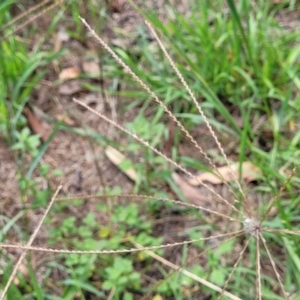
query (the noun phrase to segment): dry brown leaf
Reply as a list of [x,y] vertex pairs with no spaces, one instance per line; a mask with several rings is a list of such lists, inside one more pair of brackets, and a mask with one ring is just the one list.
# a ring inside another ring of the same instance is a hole
[[89,106],[94,105],[98,102],[99,102],[99,94],[95,93],[89,93],[87,94],[81,96],[83,97],[80,97],[80,101],[81,101],[87,105]]
[[63,123],[69,126],[75,126],[76,124],[76,122],[66,115],[64,114],[57,114],[55,117],[55,119],[59,121],[63,121]]
[[72,95],[79,92],[84,90],[84,89],[81,84],[80,81],[76,80],[72,80],[64,83],[59,86],[59,93],[62,95]]
[[292,119],[289,121],[289,129],[291,132],[295,132],[296,128],[295,121],[296,120]]
[[[22,263],[19,267],[18,270],[18,272],[22,274],[24,276],[22,277],[28,278],[29,273],[28,270],[27,266],[26,265]],[[18,277],[16,276],[13,281],[15,285],[19,285],[20,283],[20,281]]]
[[54,45],[54,52],[57,53],[61,48],[62,43],[65,42],[69,41],[70,37],[68,33],[67,33],[62,27],[55,36]]
[[122,11],[122,7],[123,7],[125,1],[123,0],[112,0],[108,2],[108,7],[109,11],[113,12],[114,13],[120,13]]
[[[239,163],[235,163],[229,166],[225,166],[218,168],[217,169],[220,175],[222,176],[223,180],[217,176],[212,173],[206,172],[188,180],[189,184],[194,185],[192,186],[197,186],[201,184],[201,181],[205,182],[209,182],[213,184],[221,184],[222,182],[226,182],[233,181],[234,179],[231,173],[231,170],[237,179],[239,176]],[[242,163],[242,179],[246,182],[250,182],[258,179],[261,175],[261,170],[250,162],[246,161]]]
[[172,173],[172,178],[174,182],[179,188],[182,192],[183,194],[190,202],[191,203],[195,205],[200,205],[208,201],[207,200],[203,195],[201,195],[199,190],[193,186],[191,185],[183,179],[182,180],[181,176],[176,173]]
[[82,67],[85,73],[95,76],[99,76],[100,72],[100,68],[98,63],[95,61],[84,61],[82,65]]
[[68,67],[70,68],[66,68],[62,70],[59,74],[59,79],[61,80],[65,80],[77,78],[80,74],[80,71],[75,67]]
[[137,181],[138,176],[136,172],[133,168],[127,168],[125,169],[120,165],[127,160],[125,156],[120,152],[116,149],[110,146],[109,146],[105,149],[105,153],[106,155],[113,164],[115,165],[123,172],[132,180],[135,182]]
[[48,131],[43,124],[36,116],[27,106],[24,110],[24,115],[26,116],[29,126],[34,133],[38,134],[41,138],[43,142],[45,142],[49,136],[49,132]]

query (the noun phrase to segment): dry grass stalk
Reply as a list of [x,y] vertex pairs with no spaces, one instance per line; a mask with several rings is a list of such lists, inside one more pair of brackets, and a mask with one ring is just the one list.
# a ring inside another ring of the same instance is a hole
[[[56,190],[42,217],[34,231],[30,238],[26,244],[25,248],[23,248],[25,250],[21,255],[18,260],[6,284],[0,296],[0,300],[4,300],[4,298],[9,288],[17,273],[18,269],[20,266],[26,255],[27,251],[26,247],[30,247],[34,241],[47,215],[48,215],[51,208],[54,203],[57,196],[62,187],[62,185],[60,185]],[[19,246],[18,249],[21,249],[22,247]]]
[[[190,134],[187,130],[177,118],[155,94],[130,68],[129,66],[125,64],[109,46],[96,33],[82,17],[81,19],[82,21],[87,28],[91,33],[96,40],[101,44],[106,51],[110,53],[117,63],[119,63],[144,90],[155,100],[155,102],[163,108],[167,114],[175,123],[200,152],[203,154],[204,152],[200,146]],[[78,103],[111,124],[129,135],[134,138],[142,144],[147,147],[173,165],[185,173],[199,182],[199,185],[201,185],[208,189],[209,191],[237,212],[243,214],[240,210],[239,212],[236,207],[231,204],[225,199],[223,198],[207,185],[185,169],[156,149],[151,146],[147,141],[143,141],[141,138],[130,132],[112,120],[100,113],[92,109],[85,104],[75,99],[73,100]],[[213,164],[214,170],[216,167],[205,153],[205,157],[207,157],[209,163]],[[221,147],[219,141],[218,143]]]
[[[28,17],[29,14],[33,13],[33,15],[28,19],[23,22],[10,32],[3,37],[3,41],[4,40],[6,39],[31,23],[35,20],[39,18],[49,11],[56,7],[57,5],[62,4],[62,0],[55,0],[55,2],[48,6],[45,5],[49,4],[50,0],[45,0],[22,13],[15,18],[13,19],[0,29],[3,30],[6,28],[11,26],[24,17]],[[46,6],[39,11],[38,11],[42,6]]]

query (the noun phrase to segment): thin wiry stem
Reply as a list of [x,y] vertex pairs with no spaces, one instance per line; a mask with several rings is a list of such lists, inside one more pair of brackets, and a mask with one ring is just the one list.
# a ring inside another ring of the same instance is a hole
[[[154,101],[162,107],[170,118],[173,120],[180,129],[196,147],[200,147],[187,130],[171,111],[167,107],[144,82],[135,74],[129,66],[122,61],[119,57],[96,33],[83,18],[80,17],[81,20],[86,27],[93,36],[102,46],[115,60],[118,63],[122,66],[139,85],[154,99]],[[222,200],[234,210],[244,216],[244,214],[226,200],[224,199]],[[95,113],[95,111],[83,103],[81,104],[80,101],[73,99],[78,103]],[[192,175],[192,177],[196,180],[202,185],[207,188],[208,186],[204,184],[201,180]],[[117,123],[113,122],[109,122],[112,124]],[[106,121],[109,118],[105,117]],[[150,146],[147,142],[148,147]],[[152,150],[154,148],[149,148]],[[157,151],[154,152],[158,154]],[[117,127],[122,129],[119,126]],[[174,165],[174,161],[172,164]],[[220,196],[218,196],[221,200]],[[215,192],[212,193],[216,194]],[[181,169],[182,171],[182,166]]]
[[[206,280],[176,265],[165,259],[154,253],[150,251],[146,251],[147,254],[163,263],[165,265],[171,268],[176,271],[181,273],[197,282],[201,283],[202,285],[206,286],[211,289],[218,292],[221,292],[222,290],[221,288]],[[230,299],[235,300],[240,300],[242,299],[226,291],[224,291],[224,295]]]
[[273,270],[280,285],[280,287],[284,296],[285,299],[288,300],[288,297],[283,284],[279,273],[277,269],[274,261],[268,247],[264,238],[260,232],[259,236],[265,248],[267,253],[272,266]]
[[261,231],[276,233],[280,233],[294,235],[300,236],[300,230],[296,231],[294,231],[286,229],[275,229],[264,227],[260,229],[262,230]]
[[[85,199],[86,200],[99,197],[103,198],[112,197],[118,197],[139,198],[153,200],[172,203],[181,206],[183,206],[191,208],[199,209],[206,212],[217,215],[230,220],[230,221],[234,221],[238,222],[243,223],[242,221],[223,214],[198,205],[193,204],[172,199],[158,197],[146,195],[126,194],[116,194],[114,195],[90,195],[86,196],[84,195],[76,196],[76,199],[81,198]],[[69,197],[63,197],[65,198],[60,198],[56,200],[58,201],[69,201],[75,198]]]
[[[151,32],[155,38],[163,52],[165,56],[168,60],[174,71],[186,90],[189,94],[198,111],[203,118],[204,122],[208,129],[216,144],[224,158],[230,172],[238,186],[240,192],[244,200],[246,198],[240,185],[237,179],[230,166],[230,164],[223,148],[217,137],[208,120],[197,100],[194,94],[185,80],[181,73],[168,53],[165,47],[153,28],[149,22],[145,21]],[[219,172],[215,165],[208,156],[193,138],[191,140],[196,147],[212,167],[224,184],[227,185],[234,197],[237,197],[229,184],[225,182],[222,176]]]
[[43,15],[47,12],[52,9],[58,5],[60,1],[56,1],[51,5],[45,8],[41,11],[37,13],[36,13],[29,19],[25,21],[21,24],[18,26],[13,30],[4,36],[2,40],[4,40],[8,38],[10,36],[26,26]]
[[[182,266],[178,266],[178,269],[176,269],[165,278],[156,283],[147,294],[140,299],[140,300],[144,300],[148,299],[148,296],[150,296],[151,292],[155,291],[162,283],[169,279],[181,269],[185,268],[186,266],[196,259],[199,258],[208,252],[220,246],[221,245],[217,244],[216,245],[209,247],[204,250],[200,253],[190,259]],[[222,241],[222,243],[226,243],[238,237],[244,233],[240,233],[240,234],[235,235],[226,239]],[[136,243],[132,242],[138,247],[142,247]],[[160,261],[161,261],[161,259],[157,259]],[[148,253],[147,250],[146,253]]]
[[218,297],[218,300],[223,296],[225,289],[226,291],[227,286],[230,281],[242,258],[244,253],[245,252],[252,237],[253,236],[250,236],[241,252],[240,251],[239,256],[230,273],[223,287],[222,292]]
[[[0,300],[3,300],[11,284],[14,279],[19,268],[26,255],[27,251],[31,246],[37,235],[43,223],[51,208],[54,203],[56,197],[62,187],[62,185],[60,185],[56,190],[56,191],[53,196],[41,219],[38,224],[30,238],[26,244],[26,246],[19,246],[15,248],[26,250],[21,254],[6,284],[0,296]],[[6,246],[5,244],[4,247]]]
[[11,244],[0,244],[0,248],[15,248],[34,251],[45,252],[49,253],[72,254],[111,254],[128,253],[137,252],[143,250],[152,250],[161,249],[169,247],[180,246],[194,243],[207,240],[221,238],[229,236],[236,235],[243,233],[245,231],[241,230],[239,231],[223,234],[202,238],[190,240],[179,242],[170,243],[162,245],[145,247],[141,248],[122,249],[116,250],[79,250],[57,249],[49,248],[33,246],[26,244],[28,245],[15,244],[17,245]]
[[272,198],[267,209],[263,215],[262,219],[261,217],[260,225],[264,221],[271,210],[275,202],[277,202],[279,198],[283,192],[286,188],[286,187],[291,180],[292,178],[295,174],[300,166],[300,163],[293,168],[293,169],[290,175],[285,182],[281,187],[277,195]]
[[3,30],[8,27],[15,23],[19,20],[25,16],[28,17],[29,14],[43,6],[47,4],[47,2],[50,2],[50,0],[45,0],[28,9],[22,13],[20,14],[10,21],[3,25],[2,24],[1,30]]
[[[87,109],[94,114],[98,116],[106,121],[135,139],[143,145],[157,154],[162,157],[171,164],[185,173],[191,177],[196,179],[197,177],[188,171],[180,165],[168,157],[160,151],[149,144],[149,142],[144,140],[138,136],[134,133],[128,130],[122,126],[101,113],[96,111],[81,101],[74,98],[73,99],[74,101]],[[202,181],[198,179],[202,186],[203,186],[222,201],[244,217],[243,213],[236,208],[220,195]],[[217,214],[219,213],[214,212]]]
[[255,236],[256,238],[256,268],[257,276],[256,280],[257,284],[257,295],[256,295],[258,300],[260,300],[262,299],[261,282],[261,273],[260,256],[260,250],[259,237],[257,232]]

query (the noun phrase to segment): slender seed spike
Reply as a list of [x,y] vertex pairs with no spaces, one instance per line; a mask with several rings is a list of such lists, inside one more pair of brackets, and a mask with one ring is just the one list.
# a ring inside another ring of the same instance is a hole
[[[245,196],[239,182],[238,181],[230,166],[230,164],[224,150],[207,118],[197,100],[194,94],[187,83],[179,70],[176,66],[174,62],[171,58],[165,47],[153,28],[149,22],[145,21],[151,32],[157,41],[165,56],[168,60],[180,81],[181,81],[184,87],[187,91],[196,107],[209,131],[220,151],[225,160],[230,172],[238,186],[240,192],[245,202]],[[222,176],[216,167],[211,160],[194,139],[191,136],[191,140],[196,147],[209,163],[213,167],[214,171],[218,174],[223,183],[228,186],[231,193],[235,196],[234,192],[227,182],[224,181]]]
[[170,243],[156,246],[151,246],[147,247],[126,249],[112,250],[75,250],[57,249],[40,247],[32,246],[28,244],[24,245],[2,244],[0,244],[0,248],[16,248],[26,250],[45,252],[51,253],[72,254],[110,254],[127,253],[138,252],[138,251],[162,249],[169,247],[185,245],[207,240],[222,238],[229,236],[235,236],[240,234],[244,231],[242,230],[234,232],[212,236],[196,239],[179,242]]
[[[79,104],[83,107],[84,107],[94,114],[106,121],[135,139],[143,145],[165,159],[167,161],[186,174],[193,178],[197,179],[201,184],[204,187],[217,197],[223,202],[225,203],[235,211],[242,215],[244,217],[243,213],[236,208],[225,199],[206,184],[180,165],[165,155],[160,151],[149,144],[149,142],[144,140],[138,136],[134,133],[128,130],[108,117],[101,113],[96,111],[81,101],[74,98],[73,97],[73,101]],[[216,212],[213,213],[220,215],[220,213]],[[203,209],[202,206],[201,209]],[[226,217],[229,218],[231,217]]]
[[[198,144],[193,138],[188,131],[176,117],[167,107],[155,94],[132,70],[127,64],[123,62],[120,58],[96,33],[90,26],[83,18],[79,17],[83,23],[96,40],[100,43],[105,50],[114,58],[116,62],[120,64],[124,69],[154,100],[157,104],[161,106],[167,114],[187,137],[201,153],[204,152]],[[220,195],[216,196],[223,201],[228,205],[235,211],[243,215],[244,214],[226,200],[220,198]],[[200,180],[194,176],[189,174],[189,175],[196,179],[199,183],[201,185],[207,188],[207,186]],[[74,101],[84,106],[92,112],[94,111],[86,105],[81,104],[79,100],[73,99]],[[102,119],[109,120],[105,115]],[[147,142],[147,147],[152,150],[149,146]],[[119,125],[115,127],[117,127],[122,130]],[[208,162],[210,163],[211,161],[209,158]],[[211,193],[216,194],[214,191]],[[132,132],[131,134],[132,138],[133,136]],[[145,147],[146,145],[145,141],[144,143]],[[157,151],[154,152],[158,154]],[[113,124],[112,122],[109,123]],[[212,191],[211,189],[208,190]],[[100,114],[97,115],[100,116]]]

